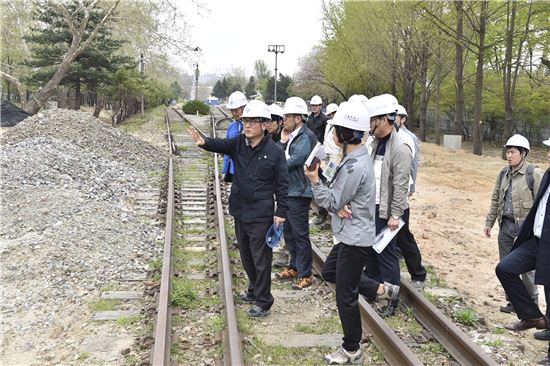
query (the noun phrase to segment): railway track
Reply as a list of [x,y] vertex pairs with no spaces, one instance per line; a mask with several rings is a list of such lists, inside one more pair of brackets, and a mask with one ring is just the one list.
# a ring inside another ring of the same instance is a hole
[[[167,110],[166,121],[169,132],[169,143],[172,153],[179,154],[178,158],[171,157],[168,190],[166,235],[159,300],[159,307],[155,331],[155,340],[152,365],[167,365],[174,361],[183,362],[194,360],[190,355],[180,358],[182,349],[188,349],[188,353],[199,352],[206,344],[181,346],[187,336],[197,336],[181,331],[190,325],[174,324],[170,317],[174,311],[174,274],[179,278],[189,277],[190,272],[173,263],[172,251],[177,251],[172,239],[182,235],[185,250],[195,253],[202,253],[217,249],[214,265],[212,255],[199,259],[209,261],[210,273],[215,272],[215,279],[203,286],[211,288],[210,295],[219,296],[219,302],[205,313],[199,309],[186,309],[188,313],[212,316],[212,309],[222,320],[222,326],[218,328],[216,340],[207,345],[220,350],[209,355],[213,365],[215,359],[222,358],[225,365],[243,365],[245,356],[251,356],[244,346],[254,342],[238,331],[239,307],[233,301],[236,268],[230,268],[236,251],[228,245],[226,233],[232,230],[225,225],[231,221],[224,217],[224,202],[227,196],[227,186],[220,183],[218,172],[219,157],[198,149],[187,135],[185,126],[191,124],[208,135],[217,133],[225,136],[224,128],[229,120],[224,112],[218,107],[212,113],[209,123],[205,123],[205,118],[189,121],[175,109]],[[402,279],[401,301],[411,308],[416,318],[437,340],[458,363],[466,365],[497,365],[494,361],[404,279]],[[363,327],[390,365],[416,365],[424,363],[419,358],[364,299],[360,298],[360,308]],[[315,272],[320,273],[326,257],[326,249],[313,245],[313,262]],[[210,328],[198,326],[199,332],[208,332]],[[212,298],[207,296],[207,304],[212,305]],[[179,320],[193,320],[188,315]],[[205,306],[205,301],[199,302],[201,306]],[[180,268],[175,274],[173,268]]]

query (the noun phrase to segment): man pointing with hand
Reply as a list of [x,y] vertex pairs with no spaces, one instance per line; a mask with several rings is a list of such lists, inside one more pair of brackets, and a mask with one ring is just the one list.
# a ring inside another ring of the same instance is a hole
[[[269,109],[262,101],[252,100],[245,106],[243,114],[243,133],[228,139],[201,137],[194,127],[189,128],[189,133],[198,146],[206,150],[229,155],[233,161],[235,171],[229,199],[229,211],[235,221],[235,231],[242,263],[249,280],[248,290],[240,296],[242,301],[254,303],[247,313],[250,317],[262,317],[268,315],[274,299],[271,293],[271,272],[272,250],[265,244],[265,236],[273,222],[278,226],[284,222],[288,208],[287,198],[288,190],[288,169],[284,151],[271,139],[263,135],[271,116]],[[277,203],[276,210],[274,195]]]

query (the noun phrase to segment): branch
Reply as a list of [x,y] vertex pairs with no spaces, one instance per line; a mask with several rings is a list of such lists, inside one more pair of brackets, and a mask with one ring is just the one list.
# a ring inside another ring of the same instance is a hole
[[[107,20],[112,14],[113,13],[120,2],[120,0],[116,0],[115,2],[107,12],[101,20],[94,28],[88,37],[78,48],[77,52],[81,53],[80,52],[88,47],[91,43],[95,37],[99,30]],[[97,2],[97,0],[93,2],[91,6],[95,5]]]

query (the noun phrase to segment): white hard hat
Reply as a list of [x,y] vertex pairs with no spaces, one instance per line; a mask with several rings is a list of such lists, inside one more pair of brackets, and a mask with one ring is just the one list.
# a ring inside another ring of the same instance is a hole
[[397,114],[400,115],[408,116],[406,109],[401,105],[398,105],[397,108]]
[[245,118],[251,118],[258,117],[265,118],[269,120],[271,119],[271,115],[269,107],[263,102],[259,100],[252,100],[245,106],[242,117]]
[[543,141],[543,145],[544,144],[548,146],[550,146],[550,136],[547,140]]
[[302,98],[298,97],[289,97],[285,102],[283,110],[284,115],[291,114],[299,114],[304,115],[308,114],[307,106],[306,103]]
[[282,118],[284,117],[283,110],[280,106],[274,103],[269,106],[270,114],[278,116]]
[[235,91],[229,96],[227,106],[225,106],[229,109],[235,109],[243,106],[247,104],[248,102],[245,95],[241,92],[239,91]]
[[345,127],[353,130],[362,131],[366,132],[370,130],[370,119],[368,111],[362,103],[348,102],[342,102],[339,107],[333,119],[326,122],[333,125]]
[[381,116],[389,114],[396,114],[398,107],[398,101],[393,95],[389,94],[384,94],[373,97],[367,101],[367,108],[369,112],[369,116],[372,117]]
[[338,106],[338,105],[334,103],[330,103],[326,108],[326,111],[327,115],[337,111],[339,107]]
[[323,103],[321,97],[317,95],[315,95],[311,98],[310,103],[310,105],[322,105]]
[[368,99],[365,95],[359,94],[361,95],[353,94],[348,100],[348,102],[359,102],[363,103],[368,101]]
[[521,147],[530,150],[530,145],[528,140],[523,136],[519,134],[515,134],[509,138],[505,145],[505,147]]

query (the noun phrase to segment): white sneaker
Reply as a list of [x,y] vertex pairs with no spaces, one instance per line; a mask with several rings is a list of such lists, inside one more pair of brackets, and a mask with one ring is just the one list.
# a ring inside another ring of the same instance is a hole
[[383,300],[394,301],[398,299],[399,295],[400,286],[391,284],[392,283],[384,282],[383,285],[384,289],[384,293],[381,295],[377,295],[377,300]]
[[360,348],[355,352],[353,353],[348,352],[341,346],[339,349],[331,354],[325,356],[325,360],[328,364],[333,365],[346,365],[344,364],[361,365],[363,362],[363,354]]

